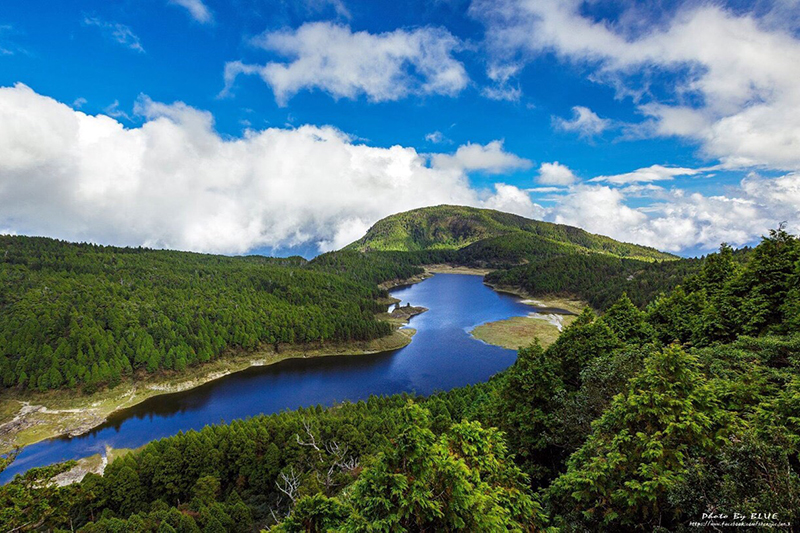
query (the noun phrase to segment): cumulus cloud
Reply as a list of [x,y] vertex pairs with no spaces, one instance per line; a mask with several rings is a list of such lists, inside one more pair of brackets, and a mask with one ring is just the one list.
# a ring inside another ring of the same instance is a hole
[[[180,103],[168,105],[141,98],[135,109],[145,122],[139,127],[127,128],[109,115],[91,116],[40,94],[23,85],[0,88],[0,226],[4,231],[123,245],[139,245],[236,254],[260,247],[281,247],[316,242],[322,250],[334,249],[360,236],[369,225],[389,214],[419,207],[446,203],[499,208],[531,216],[540,212],[526,193],[510,185],[498,184],[493,192],[473,189],[466,175],[467,169],[492,169],[520,165],[522,160],[503,151],[501,142],[472,146],[451,156],[462,163],[441,168],[429,165],[428,158],[407,147],[378,148],[359,143],[334,127],[303,126],[295,129],[273,128],[246,132],[242,138],[226,138],[215,132],[211,114]],[[470,157],[488,151],[489,159]]]
[[253,40],[253,44],[288,58],[288,62],[271,62],[264,65],[254,65],[239,61],[229,62],[225,68],[225,88],[222,94],[228,94],[238,74],[258,74],[272,89],[279,105],[284,105],[299,91],[318,89],[326,92],[335,98],[355,99],[362,95],[374,102],[399,100],[411,94],[424,95],[434,94],[455,95],[467,86],[469,79],[464,66],[453,55],[461,46],[460,41],[445,29],[428,27],[374,34],[365,31],[353,32],[348,26],[324,22],[307,23],[296,29],[268,32]]
[[[729,167],[765,166],[776,169],[800,170],[800,76],[800,42],[794,25],[785,21],[797,20],[797,3],[776,2],[772,11],[761,9],[752,12],[732,11],[713,3],[686,2],[667,21],[649,21],[634,7],[628,7],[615,24],[593,18],[583,9],[584,3],[578,0],[478,0],[472,4],[471,13],[486,23],[488,44],[498,58],[551,53],[566,61],[579,62],[594,70],[590,79],[609,83],[623,95],[633,96],[641,112],[649,117],[650,132],[656,135],[684,137],[698,142],[707,156],[719,159]],[[658,85],[658,91],[647,90],[650,84]],[[787,9],[794,17],[784,16]]]
[[431,154],[431,160],[432,166],[437,169],[446,170],[454,170],[458,172],[480,171],[492,174],[497,174],[509,171],[529,168],[533,164],[528,160],[505,151],[501,140],[495,140],[485,145],[469,143],[458,148],[454,154]]
[[110,39],[125,47],[140,53],[144,53],[145,51],[138,36],[133,32],[131,28],[123,24],[106,21],[96,17],[85,17],[82,23],[86,26],[97,27],[105,37]]
[[537,219],[543,218],[546,214],[546,210],[541,206],[531,202],[529,194],[525,191],[511,185],[500,183],[495,184],[495,193],[484,200],[482,207],[516,214],[530,218]]
[[541,163],[537,178],[537,182],[543,185],[566,186],[573,184],[576,180],[574,173],[566,166],[561,164],[557,161],[550,163]]
[[213,21],[213,17],[211,12],[202,0],[169,0],[169,3],[185,8],[194,20],[203,24],[209,23]]
[[614,175],[602,176],[598,176],[588,180],[591,182],[607,182],[616,185],[620,185],[636,183],[648,183],[658,181],[671,180],[678,176],[693,176],[705,171],[702,169],[696,169],[680,167],[667,167],[660,165],[652,165],[652,166],[638,169],[632,172]]
[[566,119],[559,117],[554,117],[553,122],[556,127],[564,131],[577,133],[583,137],[591,137],[599,134],[606,130],[610,125],[611,121],[600,117],[589,108],[582,106],[573,106],[572,111],[573,115],[571,119]]
[[648,188],[650,204],[635,208],[626,203],[627,196],[639,196],[640,190],[636,188],[619,189],[603,185],[579,185],[559,200],[547,217],[555,222],[573,225],[620,240],[642,244],[673,252],[696,247],[713,249],[723,242],[739,245],[751,243],[783,221],[790,221],[789,231],[800,231],[800,173],[791,173],[777,178],[769,178],[752,174],[742,180],[737,188],[728,195],[707,196],[700,193],[690,193],[680,189],[666,190],[656,187]]

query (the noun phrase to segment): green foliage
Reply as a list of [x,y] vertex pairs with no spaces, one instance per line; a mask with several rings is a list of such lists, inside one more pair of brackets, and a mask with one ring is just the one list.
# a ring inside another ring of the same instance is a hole
[[0,489],[0,531],[29,530],[34,530],[46,523],[58,526],[65,526],[68,522],[68,514],[70,503],[69,495],[56,487],[54,483],[50,481],[52,477],[68,470],[75,465],[74,460],[56,465],[28,470],[25,474],[18,475],[10,482]]
[[[564,531],[684,530],[704,512],[778,512],[784,521],[800,522],[800,336],[795,332],[800,265],[797,240],[776,229],[752,252],[734,252],[726,246],[704,260],[654,263],[649,271],[637,263],[634,279],[655,281],[631,287],[624,262],[599,260],[600,254],[552,255],[548,261],[558,265],[582,264],[579,274],[607,261],[609,278],[596,278],[607,287],[594,292],[606,313],[599,318],[588,309],[545,351],[537,343],[520,351],[516,364],[489,382],[423,398],[395,396],[258,417],[156,441],[109,464],[103,476],[88,475],[81,483],[59,489],[47,480],[70,465],[34,470],[0,488],[0,527],[96,531],[243,531],[272,526],[274,531],[534,531],[553,523]],[[360,286],[367,301],[378,292],[371,284],[416,272],[418,264],[470,250],[473,260],[493,255],[499,262],[518,260],[500,235],[457,250],[329,254],[310,264],[279,266]],[[541,277],[549,289],[577,274],[553,269]],[[547,255],[551,249],[514,234],[524,253]],[[36,387],[60,380],[47,364],[47,372],[36,375]],[[657,287],[671,290],[655,298]]]
[[792,453],[797,448],[790,448],[778,438],[757,436],[752,430],[746,430],[727,441],[714,452],[688,459],[683,479],[670,490],[666,507],[680,509],[684,517],[696,517],[708,512],[710,507],[718,509],[719,513],[731,514],[735,512],[748,516],[752,513],[763,513],[765,509],[780,516],[782,521],[797,523],[800,506],[800,477],[792,463]]
[[695,273],[700,269],[702,261],[694,259],[648,262],[630,258],[623,258],[596,253],[588,254],[571,254],[542,259],[535,259],[524,265],[493,272],[486,276],[486,281],[493,285],[518,287],[533,295],[556,295],[579,296],[596,309],[604,310],[626,293],[637,307],[643,307],[662,292],[668,292],[681,283],[687,275]]
[[619,339],[624,342],[631,342],[640,344],[652,341],[654,338],[655,332],[652,326],[645,321],[645,314],[636,307],[631,301],[627,294],[623,293],[621,297],[610,307],[606,311],[602,318],[602,322],[606,324],[615,335]]
[[708,305],[705,291],[697,291],[687,294],[683,287],[679,286],[669,294],[657,299],[647,307],[647,321],[653,328],[659,341],[666,344],[676,341],[683,343],[698,343],[706,335],[704,330],[707,324],[712,324],[708,317],[711,312]]
[[604,356],[621,345],[619,338],[609,326],[604,315],[603,320],[596,320],[591,310],[586,309],[572,325],[564,330],[555,343],[548,348],[547,357],[559,366],[559,374],[563,382],[572,389],[579,387],[579,377],[582,370],[595,358]]
[[348,531],[456,531],[525,531],[541,520],[538,507],[524,489],[524,475],[507,460],[507,450],[497,430],[482,428],[478,422],[467,422],[455,425],[449,433],[437,439],[429,428],[428,413],[418,406],[410,405],[403,412],[406,426],[389,449],[381,454],[374,465],[364,471],[354,485],[349,500],[354,510],[344,529]]
[[[497,257],[500,261],[526,258],[530,255],[539,255],[541,251],[560,249],[591,251],[623,257],[636,257],[646,259],[673,259],[674,257],[651,248],[619,242],[604,236],[594,235],[578,228],[528,219],[517,215],[491,210],[461,206],[444,205],[418,209],[386,217],[371,227],[363,238],[345,248],[360,251],[416,251],[434,249],[460,249],[487,239],[491,239],[467,254],[464,258],[487,259],[481,249],[489,252],[489,258]],[[494,238],[509,236],[512,240]]]
[[360,282],[373,283],[381,283],[392,280],[403,280],[423,273],[423,269],[419,265],[455,261],[454,252],[446,250],[430,250],[415,252],[393,252],[377,251],[361,252],[349,250],[343,250],[323,254],[312,260],[307,266],[312,269],[334,273]]
[[524,471],[537,481],[545,478],[558,460],[559,451],[552,448],[548,435],[552,428],[556,426],[555,409],[565,385],[561,378],[561,366],[559,361],[549,356],[538,342],[527,348],[519,350],[517,361],[501,378],[496,401],[491,411],[491,421],[505,432],[510,446],[514,449]]
[[324,533],[341,527],[352,511],[350,507],[341,503],[337,498],[329,498],[321,494],[302,497],[297,503],[289,516],[270,530],[271,533]]
[[800,257],[800,244],[796,238],[780,228],[771,231],[769,236],[763,238],[759,246],[755,248],[752,257],[739,277],[734,280],[729,290],[736,296],[741,296],[741,306],[739,310],[742,333],[752,335],[779,329],[785,318],[783,313],[788,294],[796,288],[794,276]]
[[632,380],[627,392],[615,398],[610,407],[599,419],[586,443],[568,460],[566,473],[555,480],[547,492],[553,508],[591,528],[640,525],[663,525],[673,518],[667,510],[667,493],[684,480],[687,473],[687,461],[691,458],[715,452],[735,426],[732,417],[722,407],[714,389],[700,371],[696,357],[674,346],[647,357],[643,372]]
[[[644,358],[651,353],[654,347],[625,346],[605,353],[599,354],[587,363],[580,373],[580,385],[578,389],[564,394],[554,416],[557,421],[548,438],[557,449],[561,450],[561,456],[566,457],[580,447],[591,432],[591,424],[604,413],[616,395],[626,390],[628,382],[641,370]],[[564,468],[561,463],[558,468]]]
[[90,392],[100,385],[118,383],[122,377],[136,371],[179,370],[217,358],[229,350],[250,350],[264,344],[301,343],[372,339],[390,333],[390,325],[375,320],[374,313],[382,310],[373,299],[382,294],[376,287],[305,267],[301,259],[278,260],[261,257],[226,257],[177,252],[71,244],[44,238],[0,236],[0,379],[4,387],[20,386],[38,390],[83,386]]

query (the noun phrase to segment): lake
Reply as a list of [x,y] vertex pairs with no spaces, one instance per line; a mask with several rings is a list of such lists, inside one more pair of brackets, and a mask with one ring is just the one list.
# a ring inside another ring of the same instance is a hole
[[116,413],[104,424],[81,436],[50,439],[24,448],[14,463],[0,475],[0,483],[8,482],[14,475],[30,468],[104,452],[106,444],[116,448],[136,448],[150,441],[207,425],[318,404],[329,406],[337,402],[362,400],[372,395],[387,395],[405,392],[425,395],[483,381],[512,364],[517,356],[514,351],[488,345],[472,338],[467,332],[479,323],[529,314],[533,309],[513,296],[496,292],[483,284],[480,276],[457,274],[438,274],[420,283],[397,288],[390,293],[404,303],[426,307],[428,311],[411,319],[409,326],[418,330],[410,345],[398,350],[374,355],[336,356],[289,360],[263,367],[254,367],[187,391],[155,397]]

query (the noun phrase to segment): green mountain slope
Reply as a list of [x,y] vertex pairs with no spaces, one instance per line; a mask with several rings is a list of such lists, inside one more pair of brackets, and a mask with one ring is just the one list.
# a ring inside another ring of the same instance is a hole
[[303,258],[228,257],[184,252],[76,244],[44,238],[0,236],[0,390],[12,387],[40,390],[81,387],[88,392],[138,372],[183,371],[189,366],[214,360],[231,350],[249,350],[265,345],[374,339],[391,333],[391,326],[375,319],[374,313],[386,309],[374,300],[383,293],[374,285],[307,268]]
[[491,247],[503,255],[514,255],[517,260],[527,253],[537,255],[540,250],[548,250],[557,254],[573,252],[595,252],[617,256],[647,260],[675,259],[675,257],[652,248],[619,242],[607,237],[592,234],[578,228],[529,219],[517,215],[491,210],[460,206],[443,205],[417,209],[387,217],[377,222],[363,238],[347,246],[344,250],[378,251],[458,250],[492,238]]

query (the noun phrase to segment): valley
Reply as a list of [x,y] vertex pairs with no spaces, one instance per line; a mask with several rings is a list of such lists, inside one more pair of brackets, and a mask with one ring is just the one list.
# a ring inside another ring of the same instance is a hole
[[[18,384],[0,392],[0,453],[60,435],[79,435],[103,423],[114,413],[160,395],[188,390],[236,372],[299,357],[378,353],[400,349],[411,341],[412,330],[399,328],[414,314],[394,317],[379,310],[393,300],[380,293],[387,289],[419,282],[437,273],[484,276],[508,266],[507,250],[514,250],[516,262],[542,254],[551,257],[597,249],[602,256],[613,251],[645,258],[671,256],[633,245],[625,245],[572,228],[534,221],[493,211],[443,206],[392,216],[376,224],[363,239],[342,250],[308,262],[298,257],[279,259],[258,257],[230,258],[185,253],[77,245],[44,239],[0,237],[6,250],[2,271],[7,288],[4,354],[0,355],[0,374],[5,385]],[[515,349],[539,336],[549,345],[560,330],[548,321],[529,319],[510,326],[497,322],[491,334],[478,337],[490,344]],[[341,305],[349,299],[358,305],[354,313],[348,309],[346,333],[337,332],[331,318],[341,325]],[[28,354],[15,360],[16,342],[23,334],[37,340],[24,348]],[[520,237],[533,239],[521,256],[516,242]],[[34,309],[40,323],[17,321]],[[231,308],[247,308],[248,324]],[[141,316],[142,305],[155,311],[152,317]],[[186,324],[185,309],[193,309],[194,318]],[[217,301],[214,308],[204,309],[203,293],[206,301]],[[280,312],[263,313],[278,304],[285,306]],[[530,296],[511,286],[498,289]],[[7,285],[29,272],[23,284]],[[57,286],[56,300],[43,297]],[[303,285],[302,301],[298,300],[299,282]],[[31,355],[40,348],[45,353],[40,357]],[[567,309],[577,310],[575,301]],[[96,292],[86,299],[87,290]]]
[[[306,259],[229,258],[143,250],[89,248],[85,245],[2,237],[7,252],[2,272],[3,392],[29,402],[0,408],[3,418],[52,417],[63,426],[34,425],[18,433],[34,443],[4,457],[0,503],[11,511],[0,517],[12,529],[31,513],[39,525],[64,529],[76,523],[86,532],[165,527],[190,529],[217,523],[230,530],[304,531],[298,526],[351,532],[386,519],[384,508],[437,529],[451,526],[385,494],[425,490],[427,501],[482,530],[487,516],[499,516],[509,529],[626,530],[645,525],[681,531],[688,518],[703,512],[708,501],[729,501],[739,509],[771,508],[793,521],[800,498],[800,475],[796,471],[800,293],[800,244],[780,227],[764,237],[757,248],[735,250],[723,244],[717,254],[688,260],[558,226],[492,211],[441,206],[388,217],[347,248]],[[104,394],[115,407],[92,422],[103,422],[78,436],[41,440],[93,409]],[[442,488],[455,486],[471,504],[465,506]],[[126,397],[142,387],[152,391],[151,397]],[[398,528],[414,529],[414,523],[397,518]]]

